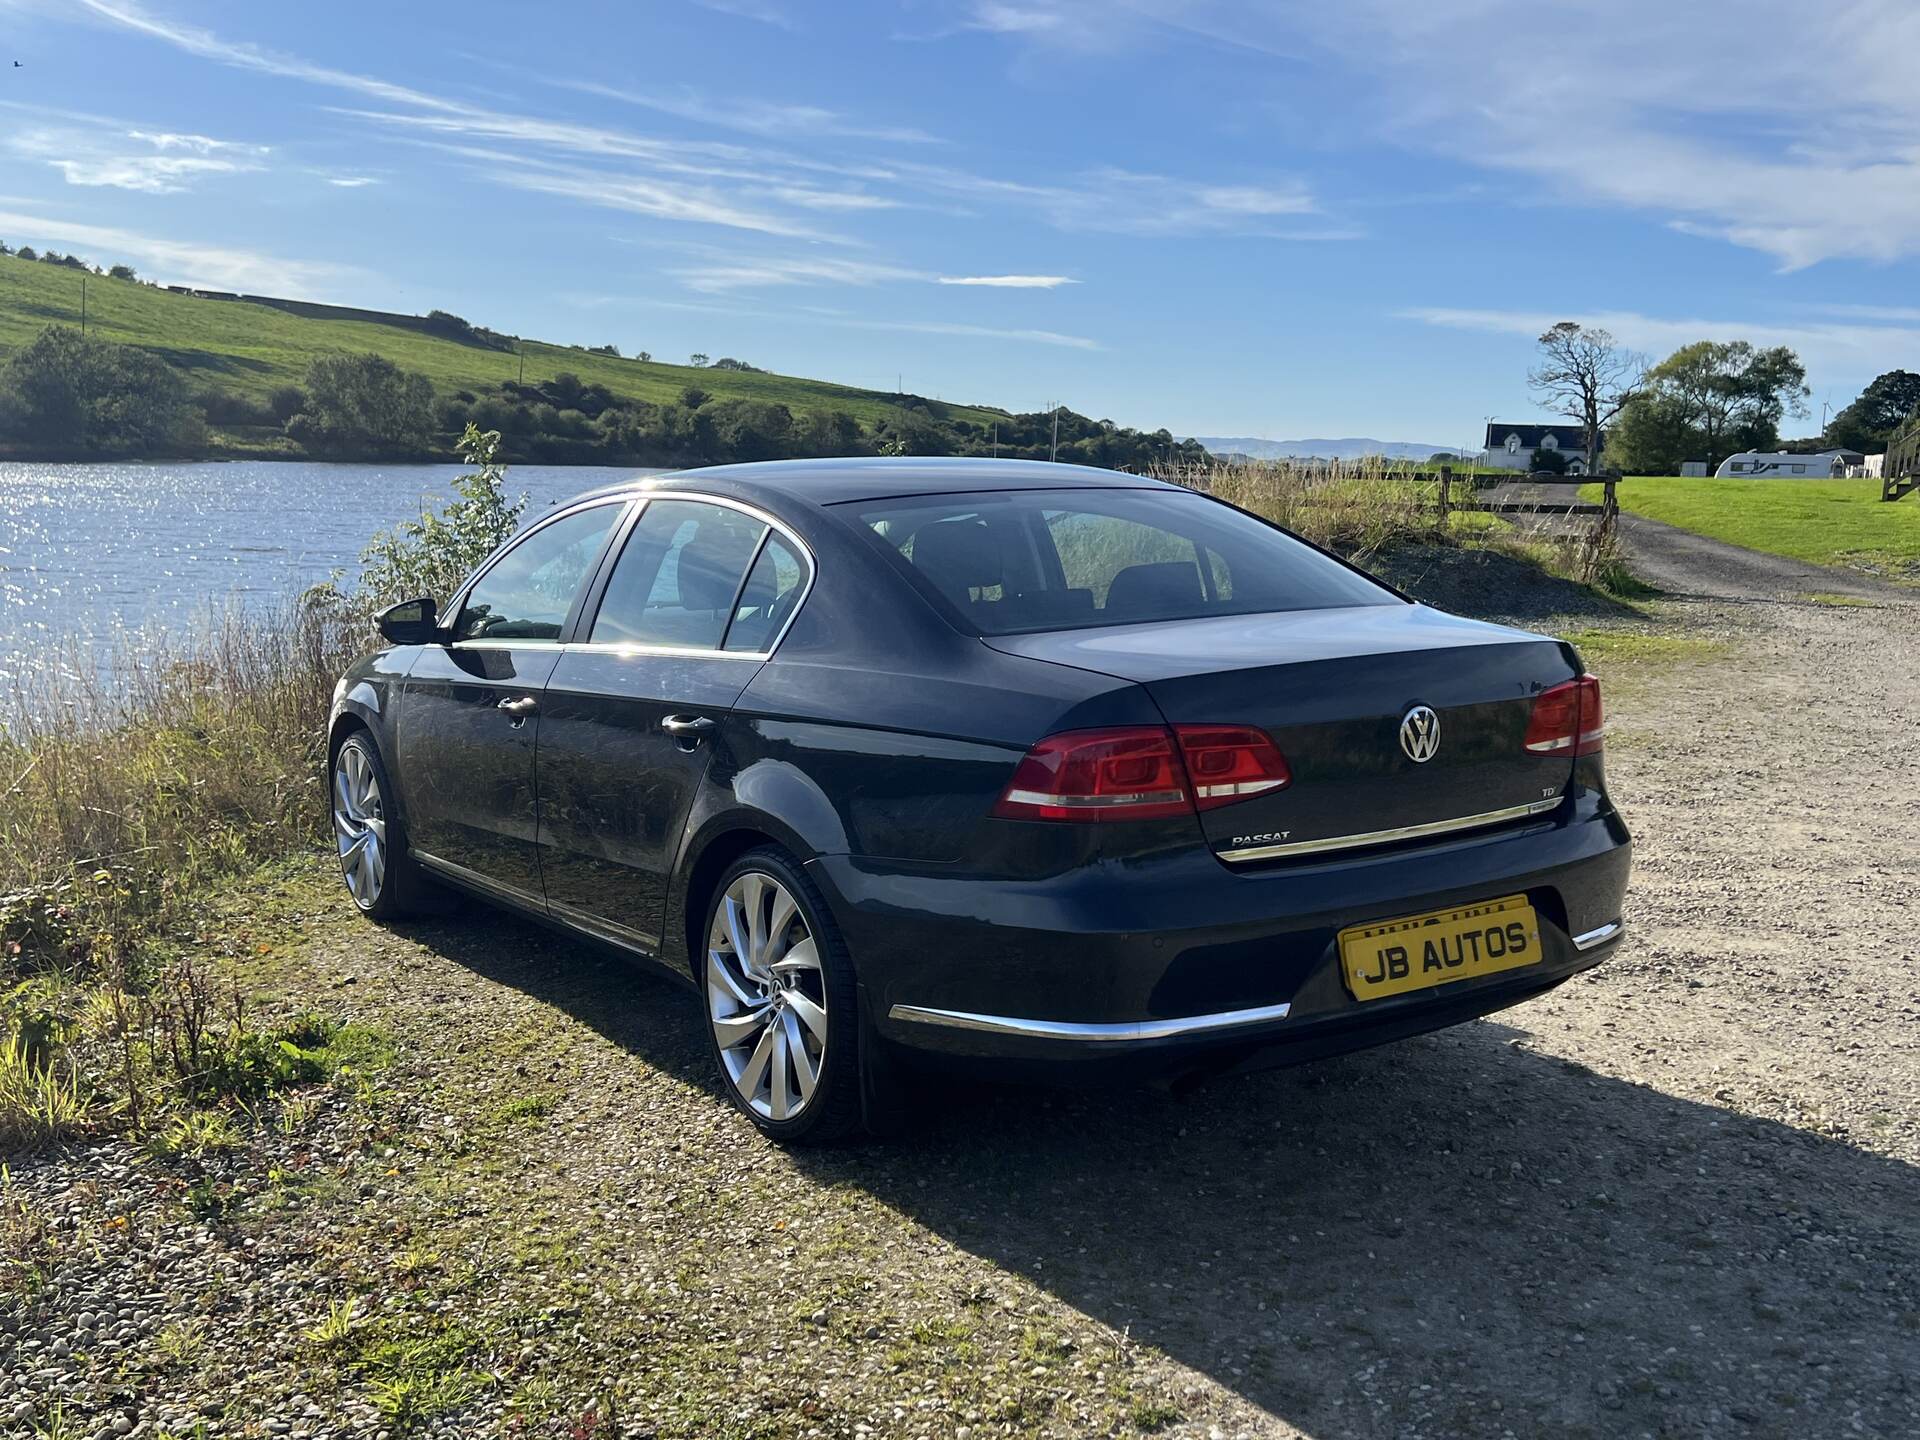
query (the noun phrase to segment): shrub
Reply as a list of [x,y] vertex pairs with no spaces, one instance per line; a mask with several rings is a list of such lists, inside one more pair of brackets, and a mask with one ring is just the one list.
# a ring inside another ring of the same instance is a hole
[[424,512],[418,521],[407,521],[375,537],[365,552],[359,599],[372,608],[424,594],[446,601],[466,576],[516,529],[527,499],[507,499],[504,489],[505,467],[499,462],[500,436],[497,431],[482,432],[470,422],[458,446],[462,458],[475,468],[453,482],[454,498],[438,513]]

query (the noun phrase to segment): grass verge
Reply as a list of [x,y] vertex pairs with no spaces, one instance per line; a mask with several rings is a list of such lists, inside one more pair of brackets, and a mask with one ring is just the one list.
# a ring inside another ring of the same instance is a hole
[[[1901,583],[1920,584],[1920,501],[1882,502],[1879,481],[1872,478],[1795,480],[1638,477],[1620,481],[1617,494],[1622,508],[1720,541],[1804,561],[1841,567]],[[1583,486],[1582,498],[1598,499],[1598,485]]]

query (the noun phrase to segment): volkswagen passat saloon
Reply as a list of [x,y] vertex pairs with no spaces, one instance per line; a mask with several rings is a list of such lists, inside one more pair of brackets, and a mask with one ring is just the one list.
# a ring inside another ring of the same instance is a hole
[[928,1065],[978,1065],[999,1073],[1176,1080],[1324,1056],[1478,1017],[1546,990],[1602,960],[1619,942],[1631,840],[1604,787],[1600,688],[1570,644],[1429,609],[1264,520],[1179,486],[1085,467],[977,460],[845,460],[729,466],[637,480],[557,506],[508,542],[445,605],[410,600],[380,617],[385,644],[340,681],[328,732],[332,819],[350,896],[373,919],[399,918],[450,886],[643,956],[698,991],[720,1086],[750,1121],[781,1141],[819,1140],[901,1119],[903,1077]]

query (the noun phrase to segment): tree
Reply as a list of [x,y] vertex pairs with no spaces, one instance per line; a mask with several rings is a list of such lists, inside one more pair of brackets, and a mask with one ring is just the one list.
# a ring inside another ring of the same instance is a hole
[[1529,384],[1548,410],[1566,416],[1582,427],[1588,467],[1597,471],[1602,433],[1640,388],[1645,359],[1620,347],[1608,331],[1563,320],[1539,336],[1541,359],[1528,375]]
[[125,264],[115,264],[107,272],[109,278],[130,281],[136,280],[137,276],[133,267]]
[[1566,454],[1558,449],[1545,447],[1533,450],[1530,459],[1530,470],[1564,475],[1569,463]]
[[428,451],[432,430],[432,386],[424,376],[404,370],[380,355],[327,355],[313,361],[306,378],[307,401],[303,409],[286,422],[287,434],[316,453],[388,457],[415,456]]
[[31,246],[23,245],[15,252],[16,257],[25,260],[38,260],[38,256]]
[[156,356],[146,351],[86,336],[69,327],[51,326],[11,355],[0,369],[0,432],[30,447],[69,452],[147,455],[189,454],[205,442],[205,424],[179,376]]
[[1880,375],[1850,404],[1832,416],[1823,438],[1828,446],[1864,451],[1882,449],[1895,432],[1913,415],[1920,412],[1920,375],[1906,370],[1894,370]]
[[690,411],[697,411],[711,399],[710,393],[698,386],[686,386],[680,394],[680,404]]
[[1647,372],[1645,386],[1623,413],[1612,444],[1611,457],[1620,468],[1637,473],[1675,473],[1681,460],[1702,460],[1710,471],[1729,455],[1745,450],[1767,450],[1777,445],[1779,421],[1787,414],[1805,414],[1805,368],[1790,348],[1757,349],[1748,342],[1700,341],[1679,350]]
[[694,352],[689,359],[689,365],[695,368],[706,368],[710,362],[708,355],[702,352]]
[[635,351],[634,359],[644,362],[650,362],[652,359],[651,353],[644,350]]

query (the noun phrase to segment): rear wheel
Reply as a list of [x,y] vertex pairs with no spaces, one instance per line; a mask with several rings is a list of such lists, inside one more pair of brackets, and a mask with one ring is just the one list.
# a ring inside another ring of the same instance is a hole
[[398,919],[430,907],[434,897],[432,884],[406,852],[404,828],[391,803],[392,788],[376,747],[366,732],[355,732],[337,747],[331,768],[329,791],[333,832],[345,884],[357,908],[375,920]]
[[761,1131],[782,1142],[819,1142],[843,1136],[860,1121],[860,1033],[852,962],[817,891],[785,853],[768,846],[743,855],[721,876],[709,907],[703,973],[710,1039],[728,1097]]

